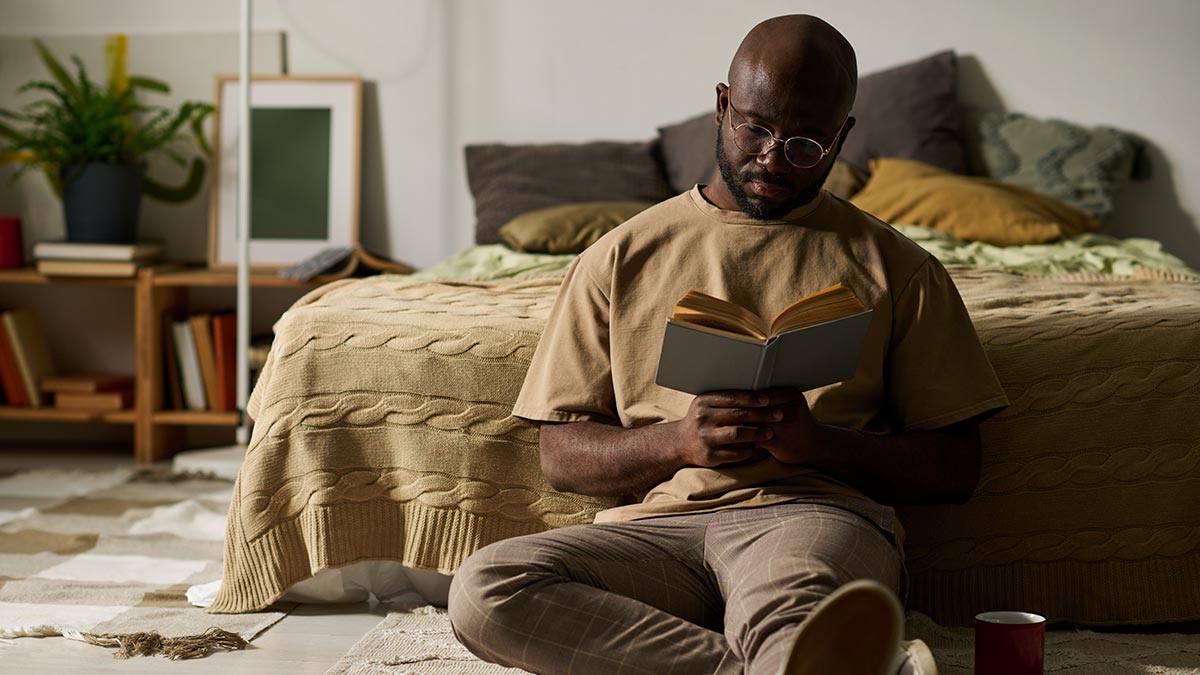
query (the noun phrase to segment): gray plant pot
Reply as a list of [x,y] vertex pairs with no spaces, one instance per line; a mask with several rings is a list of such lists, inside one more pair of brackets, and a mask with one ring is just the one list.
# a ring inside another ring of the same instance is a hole
[[61,170],[66,236],[67,241],[85,243],[128,243],[135,242],[140,208],[144,167],[140,165],[88,164],[63,166]]

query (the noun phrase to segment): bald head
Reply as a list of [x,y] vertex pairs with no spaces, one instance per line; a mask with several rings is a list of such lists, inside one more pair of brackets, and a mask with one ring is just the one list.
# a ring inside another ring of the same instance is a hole
[[759,99],[773,108],[761,112],[782,118],[801,116],[815,119],[826,116],[839,122],[848,115],[854,101],[857,85],[857,68],[855,52],[843,35],[825,21],[809,15],[789,15],[769,19],[756,25],[743,40],[732,61],[728,76],[731,89]]

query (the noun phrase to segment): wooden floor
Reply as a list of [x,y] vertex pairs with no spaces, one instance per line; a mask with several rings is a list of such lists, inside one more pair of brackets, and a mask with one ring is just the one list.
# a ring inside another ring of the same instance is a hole
[[[285,675],[320,675],[335,664],[354,644],[383,618],[387,608],[377,606],[373,611],[364,603],[349,605],[302,605],[253,641],[249,650],[214,654],[202,659],[174,662],[158,657],[118,660],[111,658],[111,650],[61,638],[0,640],[0,672],[27,675],[57,675],[67,673],[156,673],[243,675],[274,673]],[[133,465],[131,453],[114,454],[92,451],[79,452],[6,450],[0,451],[0,469],[41,467],[52,468],[101,469]]]

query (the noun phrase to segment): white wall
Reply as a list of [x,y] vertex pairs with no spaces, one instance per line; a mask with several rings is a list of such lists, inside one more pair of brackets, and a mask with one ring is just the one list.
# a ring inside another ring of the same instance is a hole
[[[420,265],[428,265],[471,243],[473,212],[460,157],[464,142],[650,138],[656,126],[688,117],[712,106],[713,84],[723,79],[733,49],[753,23],[772,15],[802,11],[820,15],[842,30],[856,47],[863,73],[952,47],[968,58],[964,97],[977,102],[1001,101],[1007,109],[1090,124],[1107,124],[1140,134],[1151,144],[1155,178],[1128,190],[1108,231],[1121,236],[1154,236],[1195,266],[1200,266],[1200,132],[1200,96],[1190,71],[1200,60],[1200,46],[1192,34],[1200,22],[1200,2],[1189,0],[1008,0],[1000,3],[981,0],[835,0],[730,2],[725,0],[345,0],[257,0],[256,28],[286,31],[291,73],[358,73],[368,80],[364,133],[363,240],[371,248]],[[30,35],[236,31],[239,0],[0,0],[0,35]],[[9,92],[0,92],[0,104],[10,104]]]

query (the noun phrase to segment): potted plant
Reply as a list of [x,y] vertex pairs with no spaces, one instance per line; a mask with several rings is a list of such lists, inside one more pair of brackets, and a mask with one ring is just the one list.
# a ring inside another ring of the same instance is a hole
[[[108,81],[105,86],[90,79],[80,58],[71,56],[76,72],[73,76],[40,40],[33,43],[52,80],[31,81],[18,88],[18,93],[41,92],[47,95],[17,111],[0,110],[0,161],[15,161],[23,164],[17,176],[32,168],[42,168],[56,193],[63,199],[67,240],[79,242],[135,242],[141,194],[166,202],[183,202],[195,196],[203,185],[209,150],[203,134],[203,122],[214,108],[206,102],[185,101],[175,110],[139,101],[139,92],[169,94],[169,85],[159,80],[127,74],[126,67],[126,37],[111,36],[106,45]],[[194,141],[202,154],[192,154],[188,176],[180,186],[166,186],[145,175],[147,157],[160,152],[183,167],[190,163],[181,150]]]

